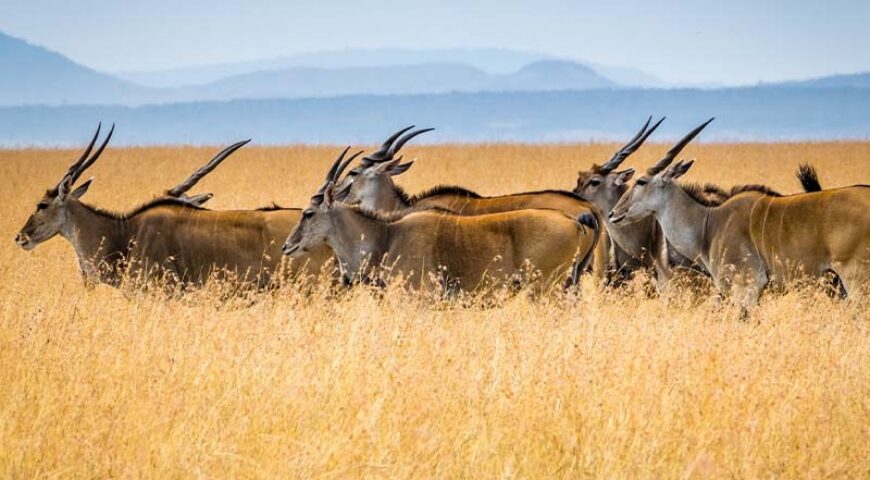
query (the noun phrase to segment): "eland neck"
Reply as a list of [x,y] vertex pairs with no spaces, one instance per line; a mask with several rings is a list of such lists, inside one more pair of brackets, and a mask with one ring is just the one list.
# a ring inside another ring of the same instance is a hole
[[130,239],[127,234],[127,220],[110,216],[78,201],[70,201],[66,207],[67,219],[59,234],[67,239],[73,246],[83,273],[90,279],[104,281],[112,280],[105,277],[105,269],[115,270],[121,262],[125,260],[129,249]]
[[637,259],[648,258],[652,254],[651,250],[654,244],[655,224],[656,220],[652,217],[647,218],[631,224],[613,224],[609,218],[605,217],[609,234],[618,247],[632,257]]
[[331,214],[333,229],[327,240],[328,245],[332,248],[339,262],[343,275],[352,280],[356,280],[360,275],[364,277],[373,268],[378,266],[386,251],[389,234],[389,225],[382,221],[368,216],[353,209],[337,205]]
[[675,184],[666,190],[664,206],[655,216],[662,228],[664,235],[677,252],[691,260],[707,264],[708,244],[707,240],[711,209],[699,203],[693,199]]
[[388,178],[377,181],[375,186],[371,187],[368,192],[361,194],[359,206],[370,211],[380,211],[389,212],[407,208],[410,206],[407,200],[407,194],[399,187]]

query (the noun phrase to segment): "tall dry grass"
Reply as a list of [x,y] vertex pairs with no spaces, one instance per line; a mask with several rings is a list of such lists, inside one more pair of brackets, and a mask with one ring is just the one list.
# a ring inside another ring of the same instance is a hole
[[[100,287],[88,291],[81,285],[71,246],[59,238],[26,253],[11,242],[44,189],[53,184],[78,151],[0,151],[4,199],[0,212],[0,316],[0,477],[495,477],[765,477],[856,478],[870,476],[870,325],[867,312],[808,287],[765,298],[751,322],[736,321],[736,312],[685,290],[666,303],[644,296],[640,279],[623,292],[600,292],[587,280],[580,297],[556,296],[532,302],[520,295],[493,309],[426,302],[394,290],[381,296],[366,289],[301,297],[291,288],[221,302],[217,286],[179,298]],[[561,146],[485,145],[408,148],[420,161],[400,180],[411,192],[438,183],[459,183],[487,194],[533,189],[573,187],[576,170],[609,155],[613,144]],[[764,182],[787,193],[799,190],[790,173],[801,160],[816,164],[826,187],[870,181],[870,143],[691,145],[686,156],[699,158],[688,179],[731,183]],[[196,189],[215,192],[212,208],[250,208],[272,201],[303,206],[337,151],[334,147],[244,148]],[[96,179],[85,200],[123,211],[172,185],[209,157],[214,149],[174,147],[111,149],[91,170]],[[668,145],[645,146],[630,163],[645,167]]]

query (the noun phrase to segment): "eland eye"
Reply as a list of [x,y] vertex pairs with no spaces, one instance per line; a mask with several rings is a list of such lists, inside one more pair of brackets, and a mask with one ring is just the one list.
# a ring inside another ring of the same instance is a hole
[[589,186],[597,186],[601,184],[601,181],[598,179],[594,179],[589,181]]
[[647,185],[648,181],[645,179],[640,179],[635,183],[639,186],[642,186]]
[[43,210],[47,208],[48,208],[48,203],[44,202],[40,202],[37,206],[37,210]]
[[314,211],[312,210],[307,210],[303,212],[303,218],[305,219],[309,219],[314,215]]

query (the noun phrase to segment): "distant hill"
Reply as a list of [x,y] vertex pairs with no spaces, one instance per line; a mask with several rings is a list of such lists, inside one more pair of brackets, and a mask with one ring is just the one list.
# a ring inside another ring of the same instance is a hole
[[355,94],[389,94],[436,93],[460,90],[481,90],[487,83],[489,75],[475,68],[459,64],[427,64],[423,65],[374,67],[353,67],[333,69],[298,67],[281,70],[265,71],[231,77],[208,84],[175,89],[170,96],[175,100],[204,99],[214,100],[248,98],[297,98],[339,96]]
[[[258,71],[229,77],[201,85],[173,88],[144,87],[82,66],[59,54],[0,33],[0,91],[0,106],[39,104],[52,105],[75,104],[139,105],[218,100],[323,97],[368,94],[409,94],[492,91],[584,90],[594,88],[611,88],[619,86],[582,64],[550,60],[538,60],[506,73],[494,73],[461,63],[429,63],[402,65],[350,66],[337,68],[299,67]],[[505,51],[488,51],[489,65],[505,68],[536,56]],[[411,61],[414,52],[398,50],[369,56]],[[428,58],[467,56],[471,51],[432,51]],[[347,64],[354,63],[345,56],[336,54],[336,62]],[[355,62],[363,63],[366,58],[360,58]]]
[[81,145],[98,121],[117,123],[114,144],[223,144],[251,136],[257,144],[316,143],[345,144],[372,144],[394,129],[413,123],[438,129],[420,140],[434,142],[476,141],[515,141],[540,142],[615,139],[621,140],[633,134],[647,115],[668,115],[668,119],[654,136],[656,141],[673,140],[714,114],[718,120],[704,133],[704,140],[740,141],[753,140],[870,139],[870,95],[862,88],[753,87],[715,90],[654,90],[640,89],[545,92],[463,93],[391,96],[351,96],[331,98],[283,100],[245,100],[128,107],[77,106],[0,108],[0,145]]
[[787,86],[799,86],[829,88],[849,87],[860,88],[870,88],[870,72],[836,75],[817,78],[799,81],[784,82],[778,85]]
[[[301,98],[372,94],[376,95],[492,91],[582,90],[600,88],[614,88],[620,86],[579,63],[552,60],[537,60],[508,72],[495,73],[461,63],[430,63],[326,68],[318,67],[295,67],[263,70],[232,76],[201,85],[172,88],[145,87],[84,67],[59,54],[0,33],[0,69],[13,73],[0,76],[0,105],[44,104],[49,105],[77,104],[138,105],[220,100],[282,98]],[[491,50],[482,57],[490,67],[506,68],[537,56],[507,51]],[[412,60],[415,51],[395,50],[368,54],[368,58],[357,58],[355,62]],[[447,50],[430,52],[425,58],[469,57],[478,50]],[[345,55],[334,54],[335,63],[351,64],[355,63]]]
[[133,84],[90,69],[75,63],[62,55],[0,32],[0,105],[25,104],[103,103],[110,105],[126,98],[139,97],[144,90]]
[[538,61],[509,74],[491,74],[463,64],[432,64],[372,67],[354,67],[331,69],[300,67],[234,76],[208,84],[175,89],[164,93],[162,101],[216,100],[268,98],[307,98],[367,94],[388,95],[460,92],[510,91],[584,90],[602,88],[614,88],[619,86],[596,73],[592,69],[576,63],[555,61]]
[[517,72],[493,78],[489,90],[496,91],[539,91],[562,90],[584,90],[619,87],[618,84],[600,75],[591,68],[574,62],[551,60],[542,60],[523,67]]
[[514,72],[533,62],[554,58],[545,54],[493,48],[415,49],[384,48],[380,49],[350,49],[338,51],[327,51],[306,53],[266,60],[249,61],[148,71],[116,72],[119,77],[144,85],[156,87],[174,87],[212,83],[229,77],[267,71],[284,70],[300,67],[319,69],[331,69],[377,67],[389,67],[428,64],[463,64],[491,74],[502,74]]
[[628,87],[649,88],[666,88],[675,86],[651,74],[635,68],[623,66],[618,66],[587,62],[583,63],[588,66],[600,75],[614,82]]
[[[506,74],[513,73],[532,63],[548,60],[567,61],[547,54],[492,48],[416,49],[384,48],[380,49],[351,49],[339,51],[314,52],[267,60],[230,63],[148,71],[117,72],[117,76],[139,84],[155,87],[176,87],[206,84],[234,76],[301,67],[324,69],[375,67],[390,67],[429,64],[463,64],[490,74]],[[666,87],[666,83],[652,75],[634,68],[581,62],[596,73],[614,83],[638,87]]]

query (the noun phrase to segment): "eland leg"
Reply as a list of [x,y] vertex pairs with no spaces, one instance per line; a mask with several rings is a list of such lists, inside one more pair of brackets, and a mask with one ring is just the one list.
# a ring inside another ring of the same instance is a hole
[[845,292],[847,300],[859,304],[864,300],[867,294],[867,289],[870,288],[870,264],[866,261],[862,261],[857,259],[849,262],[835,262],[832,269],[835,274],[840,278],[842,288]]

